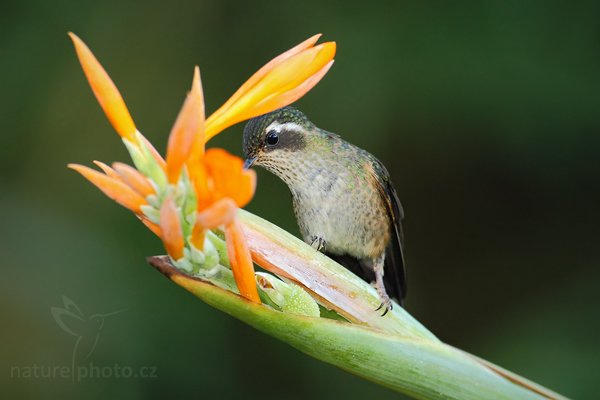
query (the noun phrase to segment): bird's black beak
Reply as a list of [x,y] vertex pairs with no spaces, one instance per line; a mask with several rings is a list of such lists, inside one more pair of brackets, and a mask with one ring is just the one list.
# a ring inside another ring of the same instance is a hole
[[255,161],[256,161],[257,157],[249,157],[245,160],[243,168],[246,169],[246,170],[250,168],[251,168]]

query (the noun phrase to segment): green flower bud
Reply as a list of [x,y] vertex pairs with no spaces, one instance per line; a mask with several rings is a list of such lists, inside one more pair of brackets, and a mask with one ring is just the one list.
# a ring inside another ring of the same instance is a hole
[[283,312],[314,317],[320,317],[319,307],[315,300],[301,287],[291,282],[285,282],[272,275],[266,273],[256,272],[256,279],[259,286],[269,297],[272,301],[280,307]]

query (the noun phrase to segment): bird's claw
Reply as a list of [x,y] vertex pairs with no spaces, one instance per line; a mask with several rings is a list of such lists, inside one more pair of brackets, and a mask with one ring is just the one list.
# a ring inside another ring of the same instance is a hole
[[385,298],[382,302],[375,310],[376,311],[378,311],[382,309],[383,308],[384,309],[382,314],[381,315],[382,317],[386,315],[389,311],[393,309],[393,305],[392,301],[388,298]]
[[326,241],[322,238],[319,236],[313,236],[312,238],[311,245],[314,249],[320,252],[325,249],[326,243]]

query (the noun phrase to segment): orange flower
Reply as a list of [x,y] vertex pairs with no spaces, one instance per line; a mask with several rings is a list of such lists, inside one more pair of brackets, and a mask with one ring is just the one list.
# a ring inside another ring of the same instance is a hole
[[133,211],[144,224],[161,238],[168,253],[175,264],[186,268],[199,260],[193,257],[194,251],[204,251],[207,230],[221,228],[225,233],[227,252],[232,271],[241,295],[251,301],[260,303],[254,273],[254,268],[243,230],[236,217],[237,208],[246,206],[253,196],[256,184],[256,176],[253,170],[245,170],[241,159],[221,149],[204,150],[205,142],[229,126],[287,105],[304,95],[320,80],[331,66],[335,52],[335,43],[331,42],[314,46],[320,35],[316,35],[272,60],[251,77],[227,102],[205,121],[204,101],[199,69],[195,68],[192,86],[169,136],[165,160],[137,129],[120,93],[104,69],[86,45],[75,34],[70,34],[83,69],[93,91],[110,122],[126,144],[137,169],[122,163],[114,163],[112,168],[102,162],[94,161],[105,174],[80,165],[70,164],[69,167],[77,171],[102,190],[106,195]]

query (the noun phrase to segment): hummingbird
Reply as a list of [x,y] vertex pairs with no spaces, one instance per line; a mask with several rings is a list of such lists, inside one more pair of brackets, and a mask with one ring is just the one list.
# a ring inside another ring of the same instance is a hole
[[368,152],[344,140],[338,135],[319,128],[300,111],[292,107],[285,107],[249,120],[243,131],[243,151],[246,158],[245,167],[260,166],[279,177],[291,191],[294,211],[303,240],[374,286],[382,303],[377,310],[384,309],[382,316],[392,309],[392,298],[402,305],[406,294],[406,285],[401,222],[404,212],[386,169],[380,161]]

